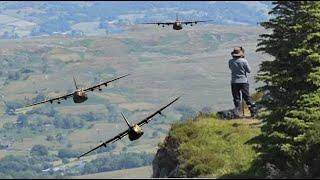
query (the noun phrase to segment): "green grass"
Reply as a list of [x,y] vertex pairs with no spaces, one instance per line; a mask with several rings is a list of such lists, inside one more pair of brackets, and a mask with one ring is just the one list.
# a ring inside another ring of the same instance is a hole
[[185,123],[178,123],[173,126],[169,133],[170,136],[179,143],[179,149],[178,147],[179,157],[178,156],[180,170],[179,175],[181,177],[206,177],[215,178],[228,177],[228,175],[240,174],[250,168],[253,161],[257,155],[253,148],[253,145],[246,144],[246,142],[260,133],[260,129],[256,127],[251,127],[250,124],[257,123],[253,120],[236,120],[228,121],[218,120],[213,116],[211,117],[198,118],[196,121],[189,121]]
[[78,40],[72,41],[67,43],[66,46],[72,47],[73,46],[77,47],[77,46],[81,47],[85,47],[87,48],[93,43],[92,40],[88,39],[81,39],[83,40]]
[[147,50],[150,52],[154,52],[163,54],[168,55],[173,55],[178,56],[191,55],[192,53],[186,51],[176,50],[178,49],[166,48],[156,48],[155,49],[151,49]]
[[158,45],[163,46],[168,46],[176,44],[184,44],[188,43],[189,39],[190,40],[188,36],[187,37],[187,33],[183,32],[183,33],[181,32],[179,33],[168,34],[167,36],[166,36],[159,39]]

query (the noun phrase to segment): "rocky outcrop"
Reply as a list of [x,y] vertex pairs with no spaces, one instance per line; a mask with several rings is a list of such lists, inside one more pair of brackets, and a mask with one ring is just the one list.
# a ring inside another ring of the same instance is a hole
[[179,143],[175,139],[170,136],[167,136],[163,144],[159,146],[159,148],[156,154],[152,164],[153,168],[153,178],[165,178],[170,177],[175,178],[173,177],[178,177],[179,171],[178,155],[178,151]]

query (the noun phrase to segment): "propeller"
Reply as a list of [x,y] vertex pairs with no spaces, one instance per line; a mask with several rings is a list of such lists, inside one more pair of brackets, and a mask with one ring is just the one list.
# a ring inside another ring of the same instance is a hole
[[123,118],[128,126],[129,127],[131,127],[130,123],[128,121],[122,112],[121,113],[121,114]]
[[78,89],[78,88],[75,77],[73,75],[74,86],[75,84],[76,89]]

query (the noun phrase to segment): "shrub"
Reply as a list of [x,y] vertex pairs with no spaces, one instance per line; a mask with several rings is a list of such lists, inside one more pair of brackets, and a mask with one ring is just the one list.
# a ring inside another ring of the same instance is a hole
[[30,150],[31,155],[38,156],[46,156],[48,155],[48,151],[46,147],[42,145],[34,145],[31,150],[31,152]]

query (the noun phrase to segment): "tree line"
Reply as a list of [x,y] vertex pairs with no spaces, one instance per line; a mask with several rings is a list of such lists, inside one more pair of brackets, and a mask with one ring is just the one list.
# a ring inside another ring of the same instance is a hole
[[320,10],[320,2],[316,1],[274,1],[272,10],[268,13],[272,17],[267,21],[260,24],[271,33],[261,34],[260,37],[257,51],[266,53],[272,56],[272,60],[263,62],[260,66],[260,70],[256,79],[265,85],[257,89],[269,97],[265,98],[259,102],[265,109],[261,116],[264,123],[261,136],[254,139],[258,146],[259,157],[254,163],[252,170],[256,176],[267,178],[313,178],[320,177],[320,110]]

